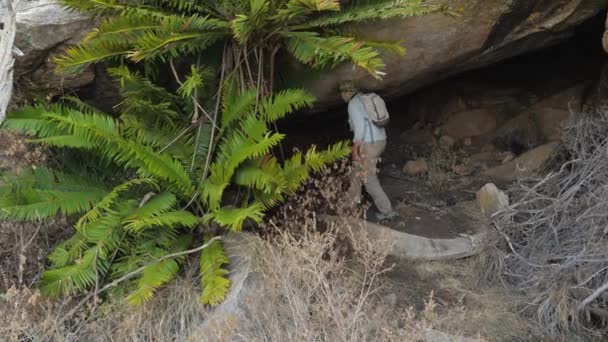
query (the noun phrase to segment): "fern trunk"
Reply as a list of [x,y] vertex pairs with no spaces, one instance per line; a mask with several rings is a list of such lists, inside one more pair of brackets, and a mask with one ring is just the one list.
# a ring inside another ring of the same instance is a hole
[[14,63],[13,52],[13,47],[16,31],[16,8],[19,0],[0,0],[4,3],[0,7],[4,9],[0,13],[0,124],[4,120],[11,97],[13,84],[13,67]]

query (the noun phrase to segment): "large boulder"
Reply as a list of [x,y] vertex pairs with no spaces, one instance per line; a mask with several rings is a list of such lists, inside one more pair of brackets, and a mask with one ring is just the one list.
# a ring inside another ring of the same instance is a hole
[[487,170],[483,172],[483,175],[495,180],[500,181],[509,182],[529,177],[541,171],[542,167],[555,156],[556,152],[558,151],[559,143],[554,141],[537,147],[526,152],[514,159],[509,161],[506,163]]
[[575,27],[584,21],[596,15],[608,5],[605,0],[566,0],[562,1],[546,0],[456,0],[449,3],[455,8],[463,8],[461,17],[438,13],[415,18],[397,19],[356,25],[348,29],[352,34],[374,40],[402,41],[407,53],[405,57],[389,55],[385,58],[387,74],[383,81],[375,80],[364,72],[349,65],[344,65],[331,72],[312,73],[303,67],[297,72],[290,72],[285,79],[291,83],[303,83],[317,98],[318,109],[340,104],[337,88],[340,81],[347,78],[355,80],[362,88],[377,91],[388,97],[404,95],[415,89],[458,73],[488,65],[522,53],[549,46],[570,37]]
[[95,26],[93,20],[79,13],[67,10],[54,0],[20,0],[17,9],[17,32],[15,40],[15,45],[24,55],[16,57],[15,80],[22,94],[34,91],[44,96],[53,95],[61,93],[67,89],[81,87],[90,83],[94,80],[94,74],[92,70],[88,70],[78,75],[57,75],[54,71],[53,58],[64,51],[66,47],[79,41]]

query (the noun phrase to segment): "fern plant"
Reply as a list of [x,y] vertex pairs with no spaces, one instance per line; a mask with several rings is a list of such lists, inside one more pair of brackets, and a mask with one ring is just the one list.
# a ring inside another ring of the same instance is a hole
[[97,29],[89,34],[84,43],[67,51],[57,62],[64,71],[78,72],[94,63],[110,60],[160,63],[189,56],[209,61],[222,54],[212,53],[225,44],[230,52],[223,60],[223,65],[238,73],[243,82],[262,84],[261,79],[269,83],[264,85],[271,88],[275,77],[275,59],[278,52],[283,49],[301,62],[313,68],[331,67],[343,62],[348,62],[367,71],[376,78],[382,78],[384,65],[379,50],[387,50],[401,55],[406,52],[399,43],[368,41],[341,28],[346,24],[402,17],[416,16],[435,11],[446,11],[445,6],[426,5],[424,0],[363,0],[344,5],[338,0],[131,0],[124,1],[108,0],[61,0],[70,8],[106,18]]
[[[140,304],[150,299],[158,288],[175,277],[187,254],[200,251],[201,299],[206,304],[218,304],[226,296],[229,286],[225,266],[228,262],[214,226],[238,232],[246,222],[261,222],[266,210],[297,190],[310,173],[348,154],[348,146],[342,142],[321,151],[314,148],[279,159],[273,153],[285,136],[277,131],[275,123],[290,113],[312,105],[313,97],[299,89],[274,90],[276,54],[283,49],[301,62],[315,68],[331,67],[348,61],[379,79],[384,66],[379,48],[402,54],[404,49],[398,44],[366,41],[340,30],[341,24],[416,15],[442,9],[424,5],[422,0],[377,0],[357,1],[345,8],[336,0],[60,0],[67,6],[102,18],[101,24],[79,45],[69,49],[56,62],[63,71],[78,72],[92,64],[104,62],[121,90],[122,100],[113,115],[104,114],[74,98],[66,97],[64,103],[32,106],[10,115],[4,126],[33,136],[30,142],[54,148],[85,151],[96,156],[102,165],[113,164],[125,172],[105,183],[76,168],[70,173],[41,167],[21,174],[3,174],[0,183],[0,218],[24,220],[44,219],[58,214],[79,215],[73,236],[58,246],[50,256],[51,268],[42,275],[41,288],[49,296],[88,290],[95,294],[108,290],[117,295],[126,295],[132,304]],[[201,247],[192,248],[200,239],[200,229],[207,235]]]
[[[34,106],[10,115],[3,126],[35,136],[31,142],[53,147],[94,151],[99,158],[122,166],[125,170],[124,182],[116,186],[100,183],[76,172],[70,174],[42,167],[19,174],[3,174],[0,189],[0,217],[31,220],[52,217],[58,214],[81,215],[75,226],[75,234],[55,249],[49,258],[52,268],[44,273],[41,280],[42,291],[49,295],[67,294],[100,286],[128,276],[129,281],[121,283],[114,291],[127,294],[131,303],[140,304],[151,298],[155,290],[175,277],[185,256],[159,260],[164,256],[185,251],[191,248],[195,236],[193,228],[212,221],[232,231],[240,231],[245,221],[261,222],[264,212],[300,186],[310,172],[347,155],[346,144],[339,143],[322,152],[312,148],[306,154],[297,153],[283,163],[270,153],[285,136],[270,129],[271,124],[295,110],[312,104],[313,98],[302,90],[288,90],[263,98],[257,107],[257,90],[252,89],[240,94],[234,81],[226,82],[222,94],[221,128],[214,137],[218,154],[207,167],[202,163],[191,165],[197,134],[191,130],[181,134],[181,139],[169,139],[177,135],[172,126],[128,108],[133,95],[142,100],[140,92],[150,91],[148,86],[135,87],[130,82],[146,82],[144,77],[125,68],[110,70],[121,84],[126,99],[118,107],[126,111],[117,119],[82,105],[64,104]],[[217,242],[201,253],[200,261],[203,303],[220,303],[228,291],[225,266],[227,258]],[[232,185],[243,189],[238,206],[226,202],[225,193]],[[177,115],[186,115],[176,100],[173,109]],[[166,96],[159,86],[155,91],[160,96]]]

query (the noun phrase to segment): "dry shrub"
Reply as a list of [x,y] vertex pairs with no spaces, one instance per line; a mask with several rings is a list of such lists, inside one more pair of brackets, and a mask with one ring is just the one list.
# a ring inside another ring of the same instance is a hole
[[35,165],[41,165],[45,163],[47,158],[42,147],[34,147],[26,145],[25,137],[15,132],[4,130],[0,130],[0,171],[4,171],[9,170],[14,171],[18,171],[23,168]]
[[[163,289],[149,303],[139,308],[130,307],[123,301],[98,301],[90,304],[65,321],[64,319],[80,298],[75,298],[57,301],[42,300],[36,292],[23,287],[19,290],[12,289],[0,297],[0,334],[3,340],[16,341],[298,341],[359,341],[363,340],[386,341],[425,341],[433,326],[442,319],[432,293],[421,311],[398,306],[387,299],[387,294],[395,293],[385,275],[392,267],[386,259],[391,241],[384,239],[368,239],[364,234],[355,236],[347,225],[322,226],[317,219],[317,212],[334,213],[352,209],[342,207],[344,175],[339,168],[324,171],[325,182],[320,179],[311,180],[307,191],[292,199],[272,216],[257,254],[255,284],[249,285],[251,293],[244,302],[242,309],[248,319],[227,322],[216,326],[208,323],[209,311],[199,301],[199,280],[194,278],[196,263],[186,266],[186,274]],[[420,298],[426,298],[431,290],[420,292]]]
[[33,222],[0,221],[0,291],[12,288],[32,287],[44,270],[46,257],[50,251],[70,233],[69,223],[63,217],[58,219]]
[[385,275],[392,267],[386,263],[386,253],[391,241],[385,240],[380,242],[354,236],[347,230],[328,227],[320,233],[316,221],[310,219],[304,227],[301,220],[297,232],[277,228],[277,233],[270,241],[265,241],[259,250],[256,271],[259,276],[255,289],[245,300],[245,311],[249,313],[246,321],[240,323],[235,333],[242,341],[413,341],[421,339],[430,327],[435,316],[433,299],[429,300],[423,313],[416,312],[411,308],[403,312],[388,304],[381,294],[388,290]]
[[130,307],[125,301],[115,301],[93,304],[83,308],[67,320],[63,320],[77,302],[75,298],[51,301],[41,297],[38,291],[25,288],[18,290],[13,288],[0,296],[0,336],[2,341],[115,341],[185,341],[192,336],[192,332],[206,320],[207,311],[199,300],[200,291],[195,279],[186,277],[170,284],[155,296],[153,300],[142,307]]
[[[608,296],[604,293],[592,296],[593,292],[608,282],[608,154],[608,109],[604,108],[597,113],[576,117],[566,124],[563,133],[563,163],[556,170],[541,178],[531,179],[512,188],[509,193],[513,204],[495,217],[495,223],[504,240],[504,247],[498,258],[500,262],[505,281],[514,289],[526,296],[530,304],[528,310],[550,334],[573,333],[588,337],[606,332],[606,321],[608,317]],[[587,305],[580,305],[586,298],[590,301]]]

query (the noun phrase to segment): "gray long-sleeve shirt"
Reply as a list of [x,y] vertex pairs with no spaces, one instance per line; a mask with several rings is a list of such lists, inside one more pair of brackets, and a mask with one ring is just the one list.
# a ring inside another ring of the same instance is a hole
[[355,142],[359,141],[369,143],[382,141],[386,140],[386,133],[384,127],[378,127],[368,118],[362,101],[359,97],[359,95],[356,95],[348,102],[349,125],[354,134],[353,141]]

